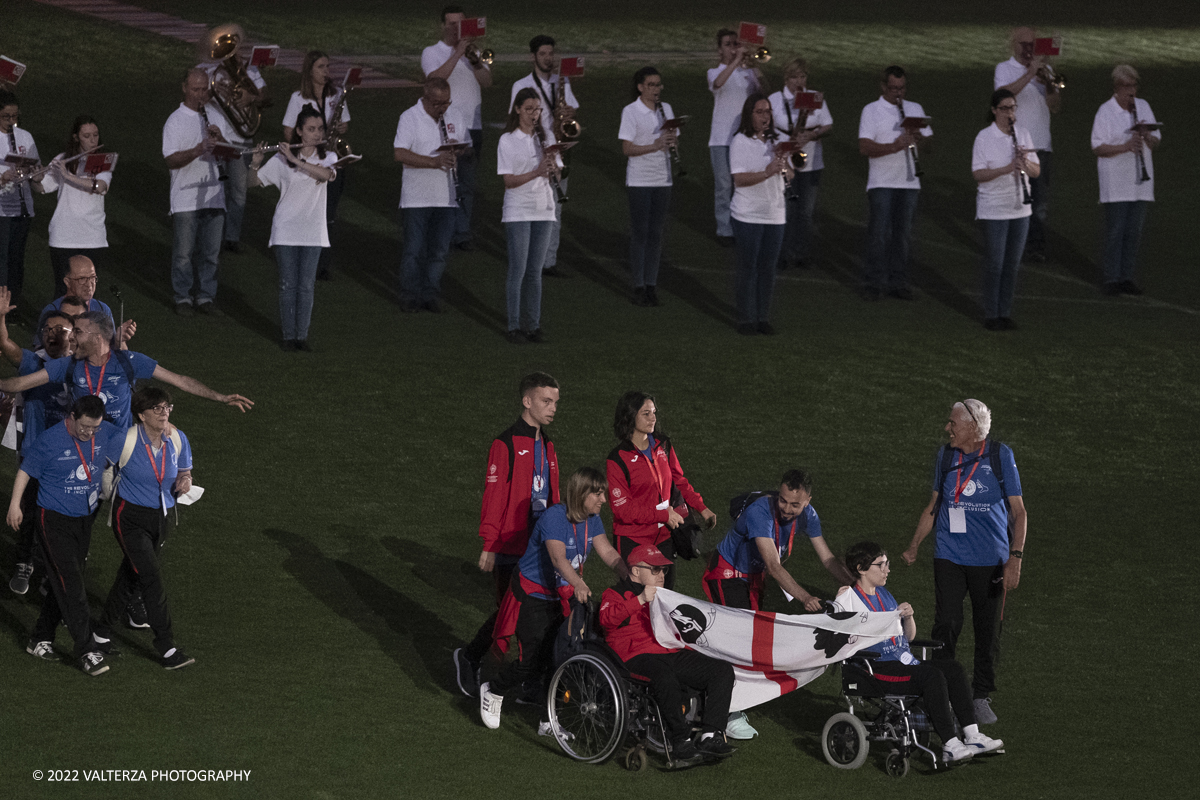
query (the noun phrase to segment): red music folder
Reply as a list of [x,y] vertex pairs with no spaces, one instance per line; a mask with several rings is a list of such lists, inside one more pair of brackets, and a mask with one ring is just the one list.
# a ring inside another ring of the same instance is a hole
[[584,76],[584,57],[564,57],[560,61],[559,73],[561,77],[568,78],[574,78]]
[[758,45],[764,44],[767,31],[767,26],[755,23],[742,22],[739,24],[738,37],[738,42],[743,44]]
[[4,81],[15,85],[21,78],[26,68],[25,65],[6,56],[0,56],[0,81]]
[[277,62],[280,50],[279,45],[272,45],[264,46],[260,45],[253,47],[250,60],[250,66],[261,67],[265,67],[274,66]]
[[795,96],[794,108],[801,110],[806,110],[811,111],[820,109],[823,105],[823,100],[819,98],[818,93],[814,91],[806,91],[797,92]]
[[1062,36],[1054,37],[1036,38],[1034,44],[1034,56],[1056,56],[1060,55],[1062,44]]
[[242,149],[229,143],[221,142],[215,143],[212,151],[212,155],[215,159],[229,161],[241,158],[242,154]]
[[342,83],[342,89],[348,89],[353,88],[359,85],[362,80],[362,68],[358,67],[352,67],[348,69]]
[[458,33],[460,39],[465,39],[480,38],[486,36],[486,17],[480,17],[476,18],[466,18],[460,21],[458,25]]
[[109,172],[114,169],[118,159],[118,153],[92,153],[87,156],[85,160],[83,170],[85,173],[93,176],[105,172]]

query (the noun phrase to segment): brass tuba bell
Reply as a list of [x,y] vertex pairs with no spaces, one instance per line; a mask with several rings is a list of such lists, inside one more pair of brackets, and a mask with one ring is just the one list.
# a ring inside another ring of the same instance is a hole
[[261,109],[262,99],[258,89],[248,75],[246,68],[237,54],[237,50],[246,37],[241,27],[236,24],[227,24],[211,30],[204,42],[202,54],[206,59],[220,62],[210,76],[210,92],[238,134],[246,138],[252,138],[261,125]]

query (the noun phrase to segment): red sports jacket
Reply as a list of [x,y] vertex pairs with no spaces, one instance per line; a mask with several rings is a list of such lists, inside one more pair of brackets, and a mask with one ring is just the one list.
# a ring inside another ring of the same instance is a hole
[[[488,458],[488,465],[481,511],[479,535],[483,539],[485,551],[520,556],[524,554],[532,528],[531,515],[531,499],[534,470],[534,428],[519,417],[514,424],[493,441]],[[560,502],[558,465],[553,444],[543,429],[541,435],[549,466],[550,495],[549,506]]]
[[607,466],[608,497],[614,520],[614,537],[626,536],[641,544],[657,544],[669,538],[670,532],[665,523],[668,518],[668,509],[655,507],[670,499],[672,486],[677,487],[688,506],[698,511],[706,510],[703,499],[688,482],[669,439],[656,439],[652,463],[628,440],[623,441],[608,455]]
[[607,644],[624,661],[641,654],[663,654],[677,652],[659,644],[654,636],[647,606],[642,605],[638,598],[644,589],[642,585],[627,579],[604,591],[599,612],[599,619]]

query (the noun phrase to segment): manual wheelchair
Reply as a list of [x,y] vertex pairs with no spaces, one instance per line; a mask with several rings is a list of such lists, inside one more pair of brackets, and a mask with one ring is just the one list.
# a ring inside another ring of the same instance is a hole
[[[880,654],[868,651],[856,654],[842,662],[842,692],[849,711],[835,714],[825,724],[821,737],[822,752],[829,765],[843,769],[857,769],[867,760],[871,740],[889,742],[892,748],[885,760],[885,770],[888,775],[898,778],[907,775],[911,755],[918,751],[926,753],[937,770],[938,757],[929,744],[933,728],[918,695],[894,693],[874,677],[872,662]],[[922,661],[926,658],[927,650],[942,648],[942,642],[918,639],[910,645],[922,648]]]

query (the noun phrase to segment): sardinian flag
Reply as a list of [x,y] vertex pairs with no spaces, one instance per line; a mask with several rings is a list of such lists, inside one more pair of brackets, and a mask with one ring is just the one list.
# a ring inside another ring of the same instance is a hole
[[902,632],[898,611],[881,613],[841,612],[830,615],[789,615],[725,607],[660,588],[648,609],[658,644],[673,649],[688,648],[734,665],[735,681],[730,711],[738,711],[750,708],[787,693],[819,677],[827,665],[838,662],[859,650],[868,648]]

